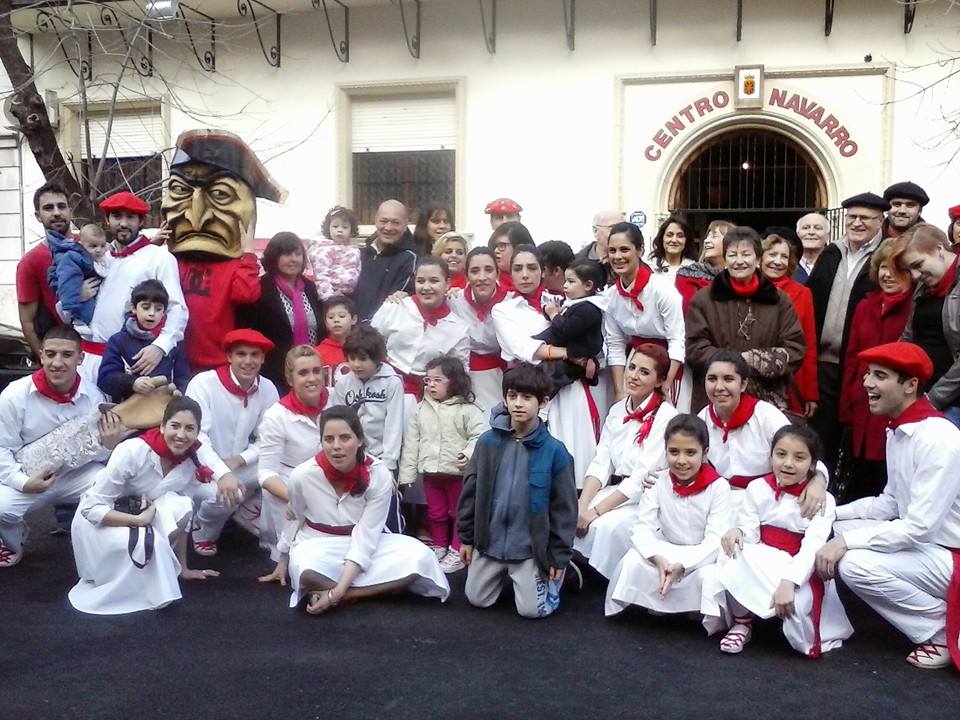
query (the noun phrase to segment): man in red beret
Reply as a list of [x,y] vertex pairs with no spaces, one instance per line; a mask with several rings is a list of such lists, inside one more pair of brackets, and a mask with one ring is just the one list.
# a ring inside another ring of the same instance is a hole
[[227,332],[220,345],[226,354],[226,362],[215,369],[199,373],[188,384],[185,394],[198,402],[202,410],[200,441],[215,452],[221,461],[211,468],[218,487],[202,486],[194,499],[200,503],[194,519],[193,542],[195,552],[210,557],[218,552],[217,542],[226,521],[235,513],[238,522],[255,532],[255,521],[259,513],[259,500],[257,431],[265,411],[280,399],[273,382],[259,375],[267,352],[275,346],[270,340],[256,330],[238,329]]
[[911,343],[898,342],[881,345],[859,353],[857,359],[869,365],[863,381],[871,413],[890,418],[886,447],[888,480],[882,494],[836,507],[835,537],[817,552],[816,569],[825,580],[838,574],[854,592],[918,646],[906,658],[911,665],[926,669],[945,667],[952,662],[960,668],[960,479],[960,430],[942,416],[921,393],[921,387],[930,379],[934,365],[922,348]]
[[496,230],[498,227],[506,222],[521,222],[521,217],[522,207],[515,201],[509,198],[499,198],[487,204],[484,212],[490,216],[490,224],[492,230]]
[[[87,358],[80,369],[84,377],[96,384],[99,368],[108,338],[122,330],[131,310],[128,306],[132,289],[145,280],[157,280],[163,284],[170,296],[165,323],[156,340],[138,352],[130,369],[132,373],[149,377],[159,363],[184,337],[188,314],[181,288],[176,260],[166,248],[154,244],[140,232],[144,218],[149,212],[149,207],[142,199],[129,192],[119,192],[104,199],[99,206],[105,215],[112,243],[111,254],[107,275],[100,285],[92,321],[89,325],[93,335],[82,346]],[[163,237],[166,228],[161,228],[158,234]]]

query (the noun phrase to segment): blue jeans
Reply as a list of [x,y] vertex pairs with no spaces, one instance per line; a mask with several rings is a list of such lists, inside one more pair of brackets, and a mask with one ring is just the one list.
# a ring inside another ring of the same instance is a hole
[[952,406],[943,409],[942,411],[945,417],[953,424],[960,429],[960,407],[956,406]]

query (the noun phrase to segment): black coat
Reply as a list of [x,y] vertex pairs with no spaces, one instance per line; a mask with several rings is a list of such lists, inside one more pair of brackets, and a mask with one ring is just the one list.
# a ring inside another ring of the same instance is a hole
[[[260,277],[261,295],[256,303],[239,307],[237,311],[237,327],[257,330],[273,342],[276,346],[267,355],[260,375],[273,381],[282,397],[289,389],[284,376],[284,362],[287,353],[293,345],[293,330],[282,304],[279,291],[272,275],[264,275]],[[304,290],[309,302],[308,313],[313,312],[317,322],[318,340],[322,333],[324,325],[320,302],[315,283],[304,278]]]
[[[603,350],[603,311],[590,301],[583,301],[569,307],[565,312],[556,316],[549,327],[533,337],[554,346],[565,347],[569,358],[596,358]],[[584,378],[585,374],[584,368],[564,360],[548,360],[541,364],[552,377],[554,384],[554,394],[563,387]],[[588,384],[597,385],[596,375]]]
[[376,234],[370,236],[365,247],[361,251],[361,269],[353,298],[360,322],[369,322],[386,298],[393,293],[400,290],[412,291],[412,278],[417,260],[417,255],[413,248],[413,238],[408,229],[399,242],[394,245],[386,247],[378,254],[372,245]]
[[[817,338],[819,343],[823,327],[832,286],[842,258],[841,250],[834,244],[830,244],[822,251],[807,281],[807,286],[811,292],[813,299]],[[845,313],[844,327],[842,336],[840,358],[844,357],[846,347],[849,337],[851,322],[857,305],[867,293],[880,289],[870,278],[869,271],[870,263],[868,259],[854,279]]]

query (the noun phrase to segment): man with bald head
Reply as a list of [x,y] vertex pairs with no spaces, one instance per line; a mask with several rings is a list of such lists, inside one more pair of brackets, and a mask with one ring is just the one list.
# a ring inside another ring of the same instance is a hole
[[361,269],[353,298],[361,321],[368,322],[380,307],[387,296],[399,290],[412,292],[412,278],[417,258],[413,248],[413,238],[408,227],[408,210],[401,202],[391,199],[380,204],[375,217],[376,232],[367,239],[366,247],[361,251]]
[[803,247],[803,254],[799,261],[792,279],[802,284],[806,284],[808,278],[818,258],[829,240],[830,228],[830,221],[820,213],[808,213],[800,218],[797,222],[796,231],[801,240]]
[[594,241],[583,248],[576,254],[575,259],[580,260],[588,259],[598,261],[603,265],[606,272],[608,282],[612,282],[612,275],[607,258],[607,247],[611,229],[613,225],[624,221],[625,217],[624,212],[617,210],[604,210],[594,214],[592,226]]

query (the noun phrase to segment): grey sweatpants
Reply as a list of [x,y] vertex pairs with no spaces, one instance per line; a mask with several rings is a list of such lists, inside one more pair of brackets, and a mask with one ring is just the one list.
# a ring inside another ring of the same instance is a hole
[[506,576],[512,581],[516,606],[519,616],[533,619],[546,617],[556,610],[559,605],[559,591],[563,580],[551,581],[544,576],[534,559],[507,562],[489,558],[475,551],[468,569],[465,590],[468,601],[474,606],[486,608],[494,604],[500,596]]

